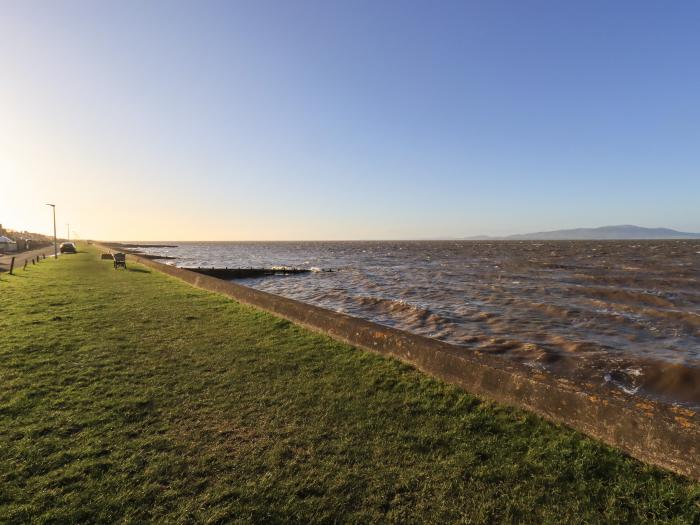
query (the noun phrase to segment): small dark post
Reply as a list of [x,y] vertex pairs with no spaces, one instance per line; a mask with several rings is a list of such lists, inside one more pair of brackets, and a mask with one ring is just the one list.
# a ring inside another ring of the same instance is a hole
[[36,263],[35,258],[32,258],[31,260],[33,265],[37,264]]
[[45,261],[46,257],[45,254],[42,254],[42,257]]
[[13,273],[14,265],[15,261],[15,257],[14,256],[11,258],[9,274],[12,275]]
[[23,270],[26,270],[27,264],[27,260],[25,260],[24,263]]

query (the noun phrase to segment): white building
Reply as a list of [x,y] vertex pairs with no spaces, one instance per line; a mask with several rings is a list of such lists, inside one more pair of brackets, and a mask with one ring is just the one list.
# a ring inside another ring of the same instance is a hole
[[5,236],[0,236],[0,252],[17,252],[17,243],[11,239]]

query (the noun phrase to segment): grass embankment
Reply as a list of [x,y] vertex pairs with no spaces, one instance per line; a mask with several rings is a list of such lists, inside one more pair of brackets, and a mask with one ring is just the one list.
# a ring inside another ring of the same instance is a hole
[[518,522],[691,522],[700,520],[700,486],[632,460],[579,434],[520,411],[491,405],[392,360],[352,348],[225,298],[196,289],[134,264],[129,271],[116,271],[93,250],[28,267],[14,276],[0,275],[0,522],[185,521],[275,521]]

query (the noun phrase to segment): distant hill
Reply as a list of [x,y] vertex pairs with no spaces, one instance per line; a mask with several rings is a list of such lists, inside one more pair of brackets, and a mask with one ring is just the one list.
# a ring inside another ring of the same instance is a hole
[[521,240],[632,240],[655,239],[700,239],[700,233],[681,232],[666,228],[647,228],[631,225],[619,225],[615,226],[607,226],[596,228],[582,228],[520,234],[503,237],[488,237],[482,236],[470,237],[469,240],[488,239]]

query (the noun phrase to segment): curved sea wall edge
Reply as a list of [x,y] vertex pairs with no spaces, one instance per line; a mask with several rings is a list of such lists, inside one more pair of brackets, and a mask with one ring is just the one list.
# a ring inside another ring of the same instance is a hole
[[468,392],[502,403],[524,409],[587,434],[623,451],[640,460],[695,479],[700,481],[700,414],[690,410],[661,402],[637,399],[590,383],[578,384],[496,356],[471,351],[437,340],[412,334],[329,310],[155,261],[130,252],[121,246],[94,242],[95,246],[111,252],[118,251],[127,253],[129,259],[202,289],[225,295],[239,302],[259,308],[307,328],[360,348],[396,358],[440,379],[459,386]]

